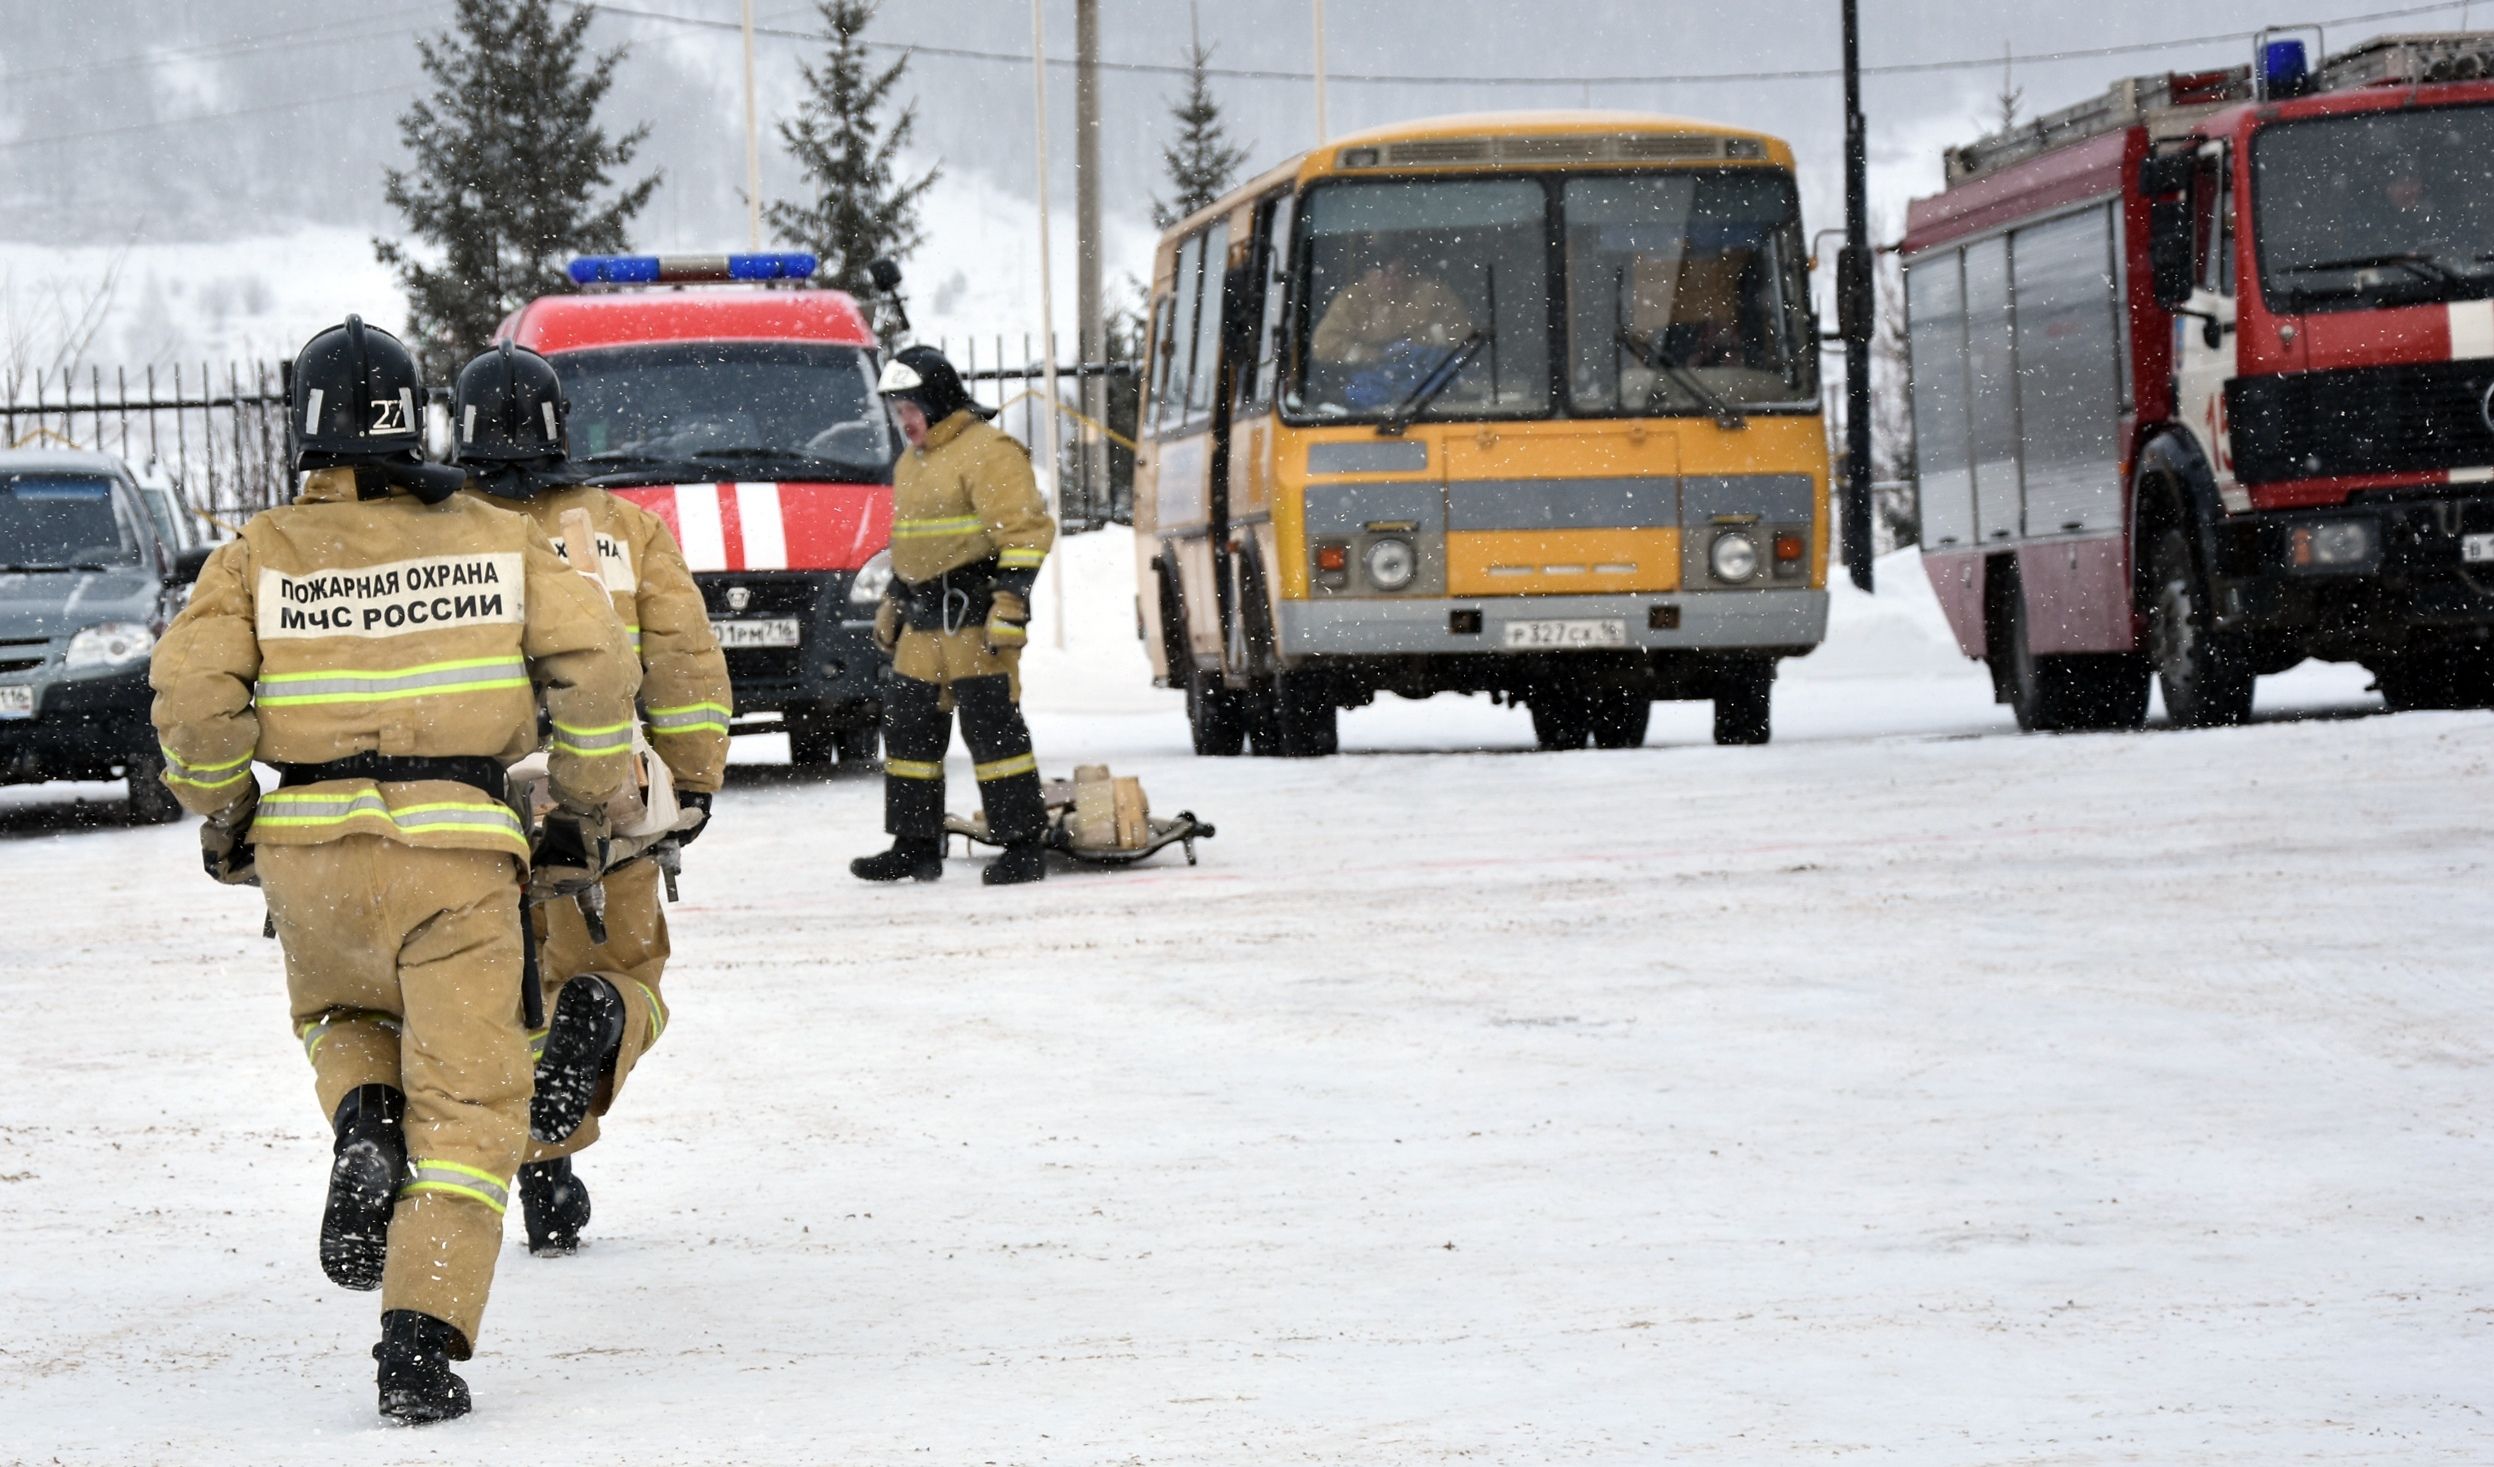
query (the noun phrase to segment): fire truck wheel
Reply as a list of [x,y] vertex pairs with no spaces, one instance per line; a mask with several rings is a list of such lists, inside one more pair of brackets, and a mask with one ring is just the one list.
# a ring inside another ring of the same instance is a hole
[[2473,709],[2494,705],[2494,662],[2484,653],[2446,647],[2428,647],[2399,654],[2374,668],[2378,687],[2389,710],[2396,712],[2442,709]]
[[2000,604],[1999,625],[1995,628],[2006,664],[2000,676],[2019,727],[2026,731],[2065,731],[2137,728],[2145,717],[2149,676],[2146,662],[2132,654],[2039,655],[2033,651],[2023,596],[2012,582]]
[[1646,738],[1653,702],[1638,688],[1605,688],[1594,690],[1588,697],[1589,720],[1594,747],[1607,750],[1621,750],[1643,747]]
[[1222,686],[1217,676],[1198,668],[1188,675],[1186,686],[1186,705],[1192,748],[1198,756],[1235,757],[1244,751],[1247,735],[1247,716],[1241,705],[1241,695]]
[[1771,737],[1771,703],[1774,669],[1772,662],[1728,669],[1714,699],[1713,740],[1720,746],[1751,746],[1769,744]]
[[794,713],[786,715],[792,767],[817,774],[828,774],[839,766],[862,767],[871,763],[877,754],[878,732],[875,724],[837,725],[821,713]]
[[2176,727],[2199,728],[2245,723],[2253,707],[2255,677],[2250,650],[2239,633],[2219,632],[2212,627],[2208,595],[2183,530],[2169,527],[2157,540],[2150,563],[2152,601],[2148,620],[2151,655],[2169,718]]
[[1583,749],[1593,731],[1593,714],[1588,700],[1581,691],[1569,687],[1549,687],[1536,690],[1528,696],[1528,706],[1537,747],[1545,752]]

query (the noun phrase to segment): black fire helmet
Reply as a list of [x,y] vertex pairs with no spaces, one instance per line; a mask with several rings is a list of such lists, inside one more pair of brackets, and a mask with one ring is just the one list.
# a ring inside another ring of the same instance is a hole
[[937,348],[917,344],[901,349],[886,362],[878,383],[878,393],[887,398],[916,402],[930,424],[940,423],[964,407],[985,419],[993,414],[972,400],[954,366]]
[[408,489],[429,505],[449,498],[465,479],[457,470],[423,463],[423,431],[427,392],[412,354],[396,337],[353,316],[317,334],[301,348],[291,368],[287,432],[290,461],[297,472],[337,467],[357,469],[359,482],[374,480]]
[[453,462],[485,482],[496,494],[525,499],[549,484],[567,481],[559,471],[568,453],[568,401],[556,370],[542,355],[505,340],[471,360],[457,376],[452,399]]

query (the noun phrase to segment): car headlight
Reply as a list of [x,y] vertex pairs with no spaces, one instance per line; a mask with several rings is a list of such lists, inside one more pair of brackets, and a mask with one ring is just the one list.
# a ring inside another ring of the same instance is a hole
[[1411,542],[1397,538],[1381,538],[1372,542],[1363,553],[1363,566],[1368,578],[1378,589],[1390,592],[1401,591],[1413,583],[1418,567],[1416,552]]
[[120,666],[146,660],[155,645],[155,635],[146,625],[132,622],[109,622],[88,627],[80,631],[71,639],[64,658],[64,665],[71,669]]
[[890,550],[886,549],[875,554],[857,571],[848,594],[849,604],[871,606],[883,598],[893,578]]
[[1710,551],[1710,566],[1716,578],[1724,582],[1735,583],[1749,580],[1757,573],[1760,561],[1757,543],[1750,534],[1739,531],[1728,531],[1716,536]]

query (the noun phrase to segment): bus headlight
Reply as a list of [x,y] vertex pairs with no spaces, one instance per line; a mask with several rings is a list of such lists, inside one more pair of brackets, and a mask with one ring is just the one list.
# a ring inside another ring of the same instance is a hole
[[70,669],[116,667],[146,660],[155,645],[154,633],[144,624],[125,622],[108,622],[87,627],[75,634],[65,651],[64,666]]
[[1381,538],[1372,542],[1363,553],[1363,567],[1370,582],[1381,591],[1398,592],[1410,586],[1415,578],[1418,566],[1416,553],[1411,542],[1398,538]]
[[1759,570],[1760,558],[1757,543],[1749,533],[1742,531],[1727,531],[1714,538],[1709,557],[1710,567],[1718,580],[1730,583],[1744,582],[1752,578]]
[[883,598],[893,578],[890,550],[877,551],[856,573],[849,590],[848,599],[851,606],[872,606]]

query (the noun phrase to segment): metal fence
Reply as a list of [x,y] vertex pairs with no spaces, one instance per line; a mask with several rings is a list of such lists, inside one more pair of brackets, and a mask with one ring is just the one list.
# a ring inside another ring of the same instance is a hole
[[102,452],[122,459],[144,478],[160,477],[178,486],[190,506],[231,527],[259,510],[291,499],[294,479],[286,467],[282,373],[276,363],[228,363],[221,371],[207,363],[106,373],[99,367],[13,374],[0,382],[0,444],[17,448],[49,446]]
[[[1066,533],[1078,533],[1131,522],[1137,364],[1129,360],[1060,364],[1057,373],[1063,417],[1057,483],[1060,527]],[[1046,366],[1034,336],[1019,338],[1019,355],[1010,355],[1008,337],[969,338],[957,352],[949,338],[935,343],[959,369],[974,399],[997,413],[998,425],[1031,448],[1036,462],[1046,453]],[[1083,411],[1085,383],[1105,383],[1106,411],[1097,415]]]
[[[190,506],[231,528],[260,510],[290,501],[296,487],[285,461],[285,398],[281,363],[228,363],[221,371],[207,364],[126,370],[46,371],[0,378],[0,446],[49,446],[102,452],[122,459],[144,478],[161,477],[179,487]],[[1061,462],[1055,475],[1062,526],[1069,534],[1131,521],[1133,414],[1137,368],[1130,360],[1064,364],[1058,370],[1063,419]],[[1044,457],[1046,370],[1033,338],[1023,337],[1021,355],[1009,355],[1007,337],[940,345],[961,369],[974,398],[998,413],[999,424]],[[1081,412],[1084,383],[1105,382],[1108,412],[1097,416]]]

